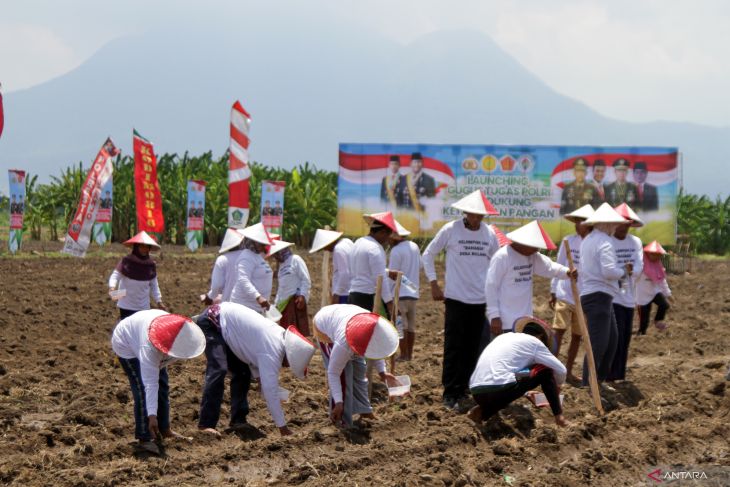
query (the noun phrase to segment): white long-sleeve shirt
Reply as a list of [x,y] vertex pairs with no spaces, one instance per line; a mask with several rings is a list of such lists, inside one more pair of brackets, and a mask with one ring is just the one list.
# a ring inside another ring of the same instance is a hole
[[221,333],[224,341],[237,358],[248,365],[253,376],[260,378],[261,390],[272,418],[277,428],[287,425],[279,396],[279,373],[283,363],[285,355],[284,337],[285,329],[245,306],[235,303],[225,302],[220,304],[220,318]]
[[439,231],[423,253],[422,262],[424,270],[429,282],[437,280],[434,259],[442,250],[446,250],[446,269],[444,297],[469,304],[485,304],[484,285],[490,260],[499,247],[498,241],[492,229],[482,222],[479,229],[475,231],[469,230],[465,226],[462,218],[445,224]]
[[334,247],[332,259],[332,285],[331,294],[339,296],[348,296],[351,282],[351,275],[349,267],[350,256],[354,247],[354,243],[349,238],[341,238]]
[[376,289],[377,276],[383,276],[383,282],[381,294],[382,299],[387,303],[392,300],[392,292],[387,280],[385,251],[382,245],[375,240],[372,236],[368,235],[360,238],[356,241],[350,256],[349,266],[351,275],[351,282],[349,292],[357,292],[367,294],[374,294]]
[[552,369],[556,382],[560,385],[565,381],[566,373],[566,368],[549,350],[538,338],[524,333],[504,333],[493,339],[481,354],[475,369],[471,376],[469,384],[470,387],[503,385],[516,382],[515,373],[534,364],[541,364]]
[[581,296],[601,292],[615,296],[619,290],[618,281],[624,274],[625,270],[618,264],[613,246],[613,239],[606,233],[596,228],[583,240],[580,251],[581,259],[578,276],[579,282],[579,291]]
[[[331,350],[327,372],[327,378],[331,395],[335,402],[343,402],[343,394],[340,377],[348,362],[356,355],[347,342],[345,333],[348,322],[354,315],[371,312],[358,306],[346,304],[336,304],[322,307],[313,320],[317,331],[326,336],[333,345]],[[385,360],[374,360],[373,365],[380,374],[386,371]]]
[[485,290],[487,302],[487,314],[490,321],[495,318],[501,318],[503,330],[511,330],[515,321],[521,317],[532,316],[533,274],[548,278],[556,278],[567,279],[568,268],[552,261],[547,257],[539,252],[529,256],[522,255],[508,245],[499,249],[492,257],[486,280]]
[[120,321],[116,326],[112,334],[111,345],[114,352],[120,357],[126,359],[138,358],[140,365],[140,372],[145,391],[145,402],[148,416],[157,416],[158,407],[159,373],[162,368],[177,360],[157,350],[150,341],[148,334],[150,324],[154,318],[169,313],[156,309],[140,311]]
[[273,274],[271,268],[261,254],[256,253],[248,249],[243,249],[237,261],[236,268],[236,283],[233,288],[230,299],[231,302],[242,304],[257,312],[263,311],[257,300],[258,297],[262,296],[269,301],[273,284]]
[[[401,298],[408,298],[419,299],[419,276],[421,265],[421,258],[419,246],[414,242],[407,240],[399,243],[391,249],[389,259],[389,269],[403,272],[404,276],[412,283],[413,289],[410,289],[406,286],[401,285],[399,296]],[[395,282],[391,281],[388,282],[394,287]]]
[[211,287],[207,295],[213,301],[220,293],[222,302],[230,301],[230,297],[237,280],[237,271],[236,264],[242,250],[236,250],[227,252],[218,256],[214,265],[211,276]]
[[116,303],[119,308],[130,310],[145,310],[150,309],[150,293],[156,303],[161,302],[162,298],[157,278],[147,281],[140,281],[128,278],[115,269],[111,275],[108,282],[109,288],[117,289],[126,291],[126,295],[120,298]]
[[651,302],[656,295],[660,293],[667,297],[672,295],[666,279],[661,279],[663,280],[657,283],[650,279],[643,271],[637,278],[636,287],[636,301],[639,306],[643,306]]
[[640,239],[633,235],[627,234],[623,240],[613,237],[614,252],[616,253],[617,263],[620,268],[625,269],[626,264],[631,263],[633,268],[631,277],[626,276],[619,281],[620,285],[619,291],[614,296],[613,303],[629,308],[635,308],[636,302],[634,291],[636,279],[643,271],[643,245]]
[[293,254],[280,264],[278,275],[278,286],[275,301],[277,305],[288,298],[294,295],[302,295],[308,302],[311,285],[311,280],[309,272],[305,262],[300,256]]
[[[554,278],[551,281],[551,293],[555,295],[558,300],[574,305],[575,303],[572,292],[570,280]],[[580,265],[580,248],[583,238],[576,234],[567,237],[563,240],[568,240],[570,247],[574,265],[577,270]],[[567,254],[564,241],[562,241],[557,255],[556,262],[561,265],[568,266]]]

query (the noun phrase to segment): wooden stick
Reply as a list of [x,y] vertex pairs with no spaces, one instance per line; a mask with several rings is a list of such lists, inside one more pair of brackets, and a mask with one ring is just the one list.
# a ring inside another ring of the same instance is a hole
[[[571,288],[574,300],[580,328],[584,339],[584,345],[589,372],[589,383],[594,404],[600,415],[605,414],[601,403],[600,391],[597,378],[594,358],[588,330],[579,295],[576,280],[575,278],[571,277]],[[569,243],[567,239],[564,242],[566,254],[571,272],[575,269]]]
[[331,291],[330,276],[330,256],[328,251],[324,251],[322,257],[322,275],[321,282],[322,280],[321,301],[320,306],[323,307],[331,304],[331,296],[330,289]]
[[[397,320],[398,314],[399,293],[403,274],[401,271],[397,271],[397,276],[395,282],[393,293],[392,312],[391,321],[395,324]],[[396,357],[395,352],[391,357],[390,361],[391,367],[390,373],[395,373],[396,363]]]
[[[380,298],[382,289],[383,281],[383,276],[381,275],[377,277],[376,283],[376,287],[372,312],[378,314],[381,298]],[[368,382],[368,397],[371,398],[372,388],[372,375],[373,368],[372,361],[367,360],[366,374]]]

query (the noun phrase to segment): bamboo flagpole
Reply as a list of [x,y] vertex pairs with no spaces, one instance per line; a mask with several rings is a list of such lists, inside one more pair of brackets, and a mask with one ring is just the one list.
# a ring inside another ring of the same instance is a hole
[[[571,289],[575,303],[576,313],[578,317],[579,324],[584,341],[584,345],[589,372],[589,383],[592,397],[594,404],[600,415],[605,414],[602,406],[600,392],[596,372],[594,357],[587,326],[581,303],[575,278],[571,277]],[[567,238],[564,243],[570,270],[573,271],[575,268],[569,243]]]

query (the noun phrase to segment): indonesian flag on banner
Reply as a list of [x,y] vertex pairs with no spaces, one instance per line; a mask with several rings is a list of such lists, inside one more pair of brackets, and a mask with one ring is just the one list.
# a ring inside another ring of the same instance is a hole
[[248,148],[250,143],[249,134],[251,118],[242,106],[238,100],[233,105],[231,112],[230,131],[229,164],[229,175],[228,179],[229,185],[228,226],[235,228],[245,228],[249,215],[249,181],[251,174],[249,164]]
[[81,191],[80,201],[73,219],[69,227],[65,240],[63,252],[79,257],[84,257],[90,242],[91,233],[99,207],[99,202],[102,189],[112,174],[113,169],[112,158],[117,156],[120,152],[109,137],[97,155],[88,173]]
[[133,134],[134,168],[135,190],[135,197],[137,213],[137,232],[146,231],[160,234],[164,232],[164,223],[160,190],[157,177],[156,160],[152,143],[147,140],[134,129]]

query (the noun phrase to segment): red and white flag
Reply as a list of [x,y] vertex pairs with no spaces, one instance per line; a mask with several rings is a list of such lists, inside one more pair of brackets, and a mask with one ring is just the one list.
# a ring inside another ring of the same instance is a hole
[[250,143],[249,134],[251,118],[242,106],[238,100],[233,105],[231,112],[230,131],[229,164],[229,174],[228,178],[229,186],[228,227],[241,228],[246,227],[249,215],[249,181],[251,174],[249,163],[248,147]]

